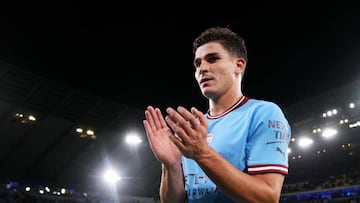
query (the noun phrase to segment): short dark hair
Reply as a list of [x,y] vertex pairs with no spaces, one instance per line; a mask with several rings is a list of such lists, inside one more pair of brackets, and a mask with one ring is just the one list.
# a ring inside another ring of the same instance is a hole
[[195,54],[196,50],[201,46],[206,43],[210,42],[215,41],[219,42],[227,51],[239,57],[243,57],[246,61],[248,61],[247,54],[247,50],[245,44],[245,40],[236,33],[227,27],[211,27],[213,28],[209,28],[204,31],[194,40],[193,45],[193,53]]

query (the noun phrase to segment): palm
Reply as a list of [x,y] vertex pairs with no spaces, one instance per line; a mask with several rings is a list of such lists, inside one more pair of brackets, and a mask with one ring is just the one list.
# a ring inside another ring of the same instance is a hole
[[145,112],[146,119],[144,122],[146,133],[152,150],[156,158],[161,162],[166,165],[170,165],[179,162],[181,157],[181,153],[168,136],[174,136],[170,129],[167,125],[159,109],[155,109],[150,106]]
[[174,136],[172,132],[171,132],[169,128],[161,128],[153,133],[153,134],[149,139],[151,147],[152,148],[157,159],[161,161],[162,163],[166,164],[170,164],[179,160],[180,160],[181,154],[179,150],[175,145],[170,139],[168,136]]

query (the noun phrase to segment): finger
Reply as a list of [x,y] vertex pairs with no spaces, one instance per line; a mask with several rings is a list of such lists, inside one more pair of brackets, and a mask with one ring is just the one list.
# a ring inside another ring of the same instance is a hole
[[[170,127],[180,138],[183,143],[189,143],[189,137],[184,130],[184,128],[189,128],[188,124],[186,124],[186,122],[183,118],[180,122],[173,120],[169,115],[165,117],[165,119],[167,123]],[[179,114],[175,111],[171,113],[174,117],[175,115],[173,114]],[[185,124],[185,127],[184,126]]]
[[151,126],[153,131],[155,131],[162,128],[162,120],[164,119],[161,113],[160,109],[156,108],[154,108],[151,106],[150,105],[145,113],[145,115],[146,117],[149,122],[150,126]]
[[194,106],[193,108],[192,106],[191,111],[195,116],[197,118],[197,122],[201,124],[200,125],[208,127],[207,126],[207,121],[203,113],[196,108]]
[[168,127],[162,114],[159,108],[156,108],[155,110],[159,123],[158,123],[161,128],[165,128]]
[[[170,117],[172,121],[174,121],[176,124],[178,126],[185,130],[186,129],[190,129],[191,127],[190,123],[177,111],[176,111],[172,108],[167,108],[168,117]],[[191,114],[192,113],[188,112],[184,107],[182,110],[182,111],[186,112],[186,111]]]
[[180,137],[173,136],[169,136],[170,140],[177,146],[180,151],[183,151],[185,148],[185,146]]
[[152,146],[153,138],[155,134],[156,129],[155,128],[153,120],[151,114],[146,110],[145,112],[146,120],[143,121],[144,126],[146,134],[150,144],[150,146]]
[[[178,111],[182,116],[185,120],[187,120],[189,125],[194,129],[196,129],[199,123],[199,122],[196,115],[195,115],[191,112],[188,111],[188,110],[181,106],[179,106],[177,110],[178,110]],[[192,132],[187,132],[190,133]]]
[[147,130],[147,132],[151,133],[151,134],[157,130],[157,128],[155,123],[156,123],[153,114],[154,116],[154,111],[153,107],[148,107],[146,111],[145,112],[146,121],[147,122],[143,123],[147,125],[145,126]]
[[149,141],[150,146],[152,149],[153,137],[154,133],[153,132],[151,126],[150,126],[148,121],[146,120],[144,120],[143,122],[145,129],[145,133],[146,131],[147,138]]
[[148,121],[147,120],[143,120],[143,124],[146,132],[146,134],[152,134],[152,130],[150,126]]
[[167,124],[175,133],[179,134],[180,131],[182,131],[182,129],[177,122],[172,119],[168,114],[165,118],[165,120]]

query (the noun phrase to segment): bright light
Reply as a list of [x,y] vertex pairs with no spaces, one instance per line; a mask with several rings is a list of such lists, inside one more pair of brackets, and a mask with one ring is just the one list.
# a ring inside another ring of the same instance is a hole
[[337,133],[337,130],[335,129],[327,128],[329,129],[324,129],[323,134],[322,132],[322,137],[326,138],[326,139],[334,137],[334,135],[338,134]]
[[81,128],[76,128],[76,132],[78,133],[82,133],[83,131],[83,129]]
[[323,113],[323,117],[325,118],[326,117],[330,117],[334,115],[338,114],[338,113],[337,109],[332,109],[334,110],[329,110],[325,113]]
[[130,135],[126,136],[126,142],[130,144],[138,144],[142,142],[142,141],[138,135],[134,134],[128,134]]
[[45,191],[48,192],[50,192],[50,188],[49,187],[45,187]]
[[87,130],[86,133],[88,135],[94,135],[94,131],[92,130]]
[[313,140],[308,138],[300,138],[298,142],[298,145],[301,147],[307,147],[311,145],[312,143],[313,145]]
[[110,183],[114,183],[119,180],[120,180],[120,178],[116,172],[114,170],[110,169],[108,171],[107,170],[103,176],[104,180]]
[[341,124],[348,123],[350,121],[347,119],[342,119],[338,122]]
[[332,111],[327,111],[327,116],[332,116]]
[[355,128],[360,126],[360,121],[357,121],[357,122],[350,124],[349,123],[349,128]]
[[36,121],[36,117],[32,115],[29,115],[28,118],[30,121]]
[[332,112],[333,115],[336,115],[338,113],[337,109],[333,109]]

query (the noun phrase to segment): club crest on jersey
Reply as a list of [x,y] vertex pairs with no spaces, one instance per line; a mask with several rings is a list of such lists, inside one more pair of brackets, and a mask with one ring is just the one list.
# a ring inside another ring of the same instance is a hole
[[207,144],[208,144],[212,141],[214,134],[211,132],[210,131],[207,135]]

